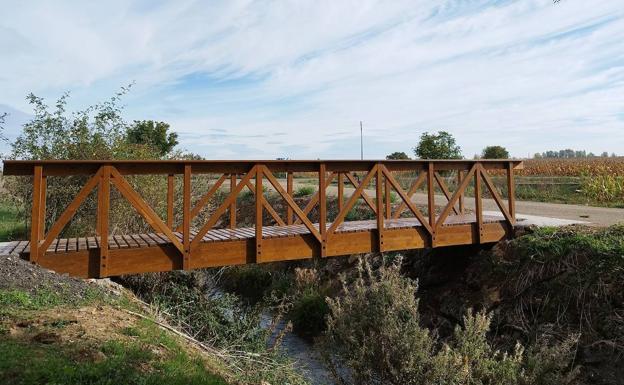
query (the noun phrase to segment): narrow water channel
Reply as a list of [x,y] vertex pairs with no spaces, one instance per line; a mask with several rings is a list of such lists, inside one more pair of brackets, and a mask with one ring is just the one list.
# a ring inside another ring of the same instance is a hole
[[[333,384],[331,376],[322,363],[318,352],[313,344],[291,332],[285,334],[281,346],[284,351],[295,363],[295,365],[313,385],[320,385]],[[275,338],[283,331],[286,326],[286,321],[280,321],[270,339],[269,344],[272,344]],[[271,314],[264,314],[262,318],[262,326],[266,328],[270,326],[272,319]]]

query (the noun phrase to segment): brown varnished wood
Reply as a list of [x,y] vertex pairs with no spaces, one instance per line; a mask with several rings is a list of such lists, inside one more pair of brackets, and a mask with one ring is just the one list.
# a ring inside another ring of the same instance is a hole
[[[192,221],[201,211],[209,201],[212,196],[216,193],[228,177],[226,175],[222,175],[213,185],[197,202],[193,208],[190,212],[190,220]],[[178,231],[183,231],[183,223],[175,230]]]
[[[434,172],[435,180],[437,181],[438,185],[447,199],[447,203],[451,199],[452,195],[446,184],[441,176],[436,172]],[[460,211],[456,209],[455,205],[453,205],[452,209],[455,214],[460,214]]]
[[247,170],[246,174],[238,183],[235,188],[224,201],[209,218],[208,222],[203,225],[198,232],[191,242],[191,249],[197,246],[203,237],[209,229],[213,227],[218,220],[225,212],[231,205],[233,200],[237,199],[238,195],[250,179],[255,176],[256,172],[257,166],[254,165],[250,170]]
[[474,243],[482,243],[483,235],[483,218],[482,213],[481,178],[482,173],[481,172],[482,169],[479,164],[475,164],[475,184],[474,188],[475,202],[476,224],[478,229],[477,233],[478,235],[478,241]]
[[101,169],[98,184],[98,202],[97,225],[99,230],[100,242],[98,253],[100,277],[105,277],[109,275],[108,269],[109,265],[109,222],[110,200],[110,179],[111,173],[110,166],[104,165]]
[[425,218],[417,207],[413,203],[408,195],[404,191],[398,182],[394,177],[388,170],[384,168],[384,172],[385,176],[389,181],[399,195],[403,201],[403,205],[404,203],[431,235],[433,230]]
[[132,187],[125,179],[114,167],[110,167],[111,182],[146,221],[149,225],[157,231],[161,232],[168,236],[173,244],[177,247],[181,254],[185,251],[182,244],[173,234],[171,230],[158,216],[155,212]]
[[[238,200],[234,199],[230,207],[230,221],[229,225],[230,229],[234,229],[236,228],[237,216],[237,201]],[[236,186],[237,176],[236,174],[231,174],[230,177],[230,191],[231,195],[233,193]]]
[[264,166],[256,167],[256,175],[255,180],[256,184],[255,189],[255,255],[252,261],[256,261],[262,258],[262,248],[263,226],[263,202],[265,201],[263,189],[262,179],[263,181]]
[[[459,161],[378,162],[366,161],[291,161],[141,162],[131,163],[110,161],[79,163],[55,162],[13,163],[14,172],[31,168],[33,179],[33,203],[31,240],[0,244],[0,253],[14,253],[57,271],[85,277],[98,277],[155,271],[164,271],[261,262],[282,261],[360,253],[495,242],[512,235],[515,219],[513,171],[522,165],[509,160],[503,162]],[[61,172],[61,166],[74,167],[68,175],[79,175],[86,170],[94,170],[91,177],[45,235],[45,201],[46,175],[65,175],[68,171]],[[109,235],[110,185],[115,186],[128,201],[156,232],[150,233]],[[129,183],[123,175],[148,172],[167,175],[167,217],[165,223]],[[63,228],[97,185],[97,237],[58,238]],[[304,172],[317,174],[319,189],[302,211],[293,198],[293,172]],[[256,197],[254,227],[236,228],[236,198],[243,188],[249,188]],[[229,194],[199,230],[192,228],[193,209],[198,214],[228,178]],[[220,177],[193,208],[191,204],[191,186],[192,174],[221,173]],[[263,180],[267,180],[288,205],[284,221],[263,196]],[[173,232],[174,177],[182,173],[182,222],[178,231]],[[373,220],[345,221],[346,215],[360,198],[376,213]],[[481,198],[483,181],[503,214],[503,218],[483,216]],[[487,170],[501,170],[507,173],[508,202],[503,201]],[[338,178],[338,212],[335,218],[328,218],[327,187]],[[411,197],[425,180],[429,213],[428,218],[411,202]],[[473,177],[475,182],[475,214],[463,214],[463,196]],[[393,176],[394,171],[418,172],[418,177],[407,193]],[[454,170],[458,176],[458,189],[452,194],[437,170]],[[439,217],[435,218],[434,184],[439,186],[448,202]],[[344,202],[344,176],[356,189],[350,198]],[[403,200],[396,211],[390,201],[392,188]],[[274,171],[286,172],[286,191],[273,175]],[[319,209],[319,223],[312,223],[308,215],[317,204]],[[273,217],[277,226],[261,222],[265,208]],[[226,211],[231,215],[220,226],[226,228],[213,228]],[[375,177],[375,200],[366,194]],[[356,181],[352,172],[367,172],[360,184]],[[415,217],[401,217],[401,212],[408,208]]]
[[[427,164],[430,160],[167,160],[81,160],[77,161],[65,160],[4,160],[3,175],[33,175],[35,165],[45,165],[44,175],[49,176],[84,175],[94,174],[102,165],[107,164],[116,168],[122,175],[159,174],[183,174],[184,164],[191,164],[195,174],[205,174],[214,173],[229,174],[233,173],[244,174],[256,164],[261,163],[268,166],[275,172],[317,172],[320,163],[325,163],[328,172],[367,171],[371,169],[373,165],[381,162],[391,171],[404,171],[425,170]],[[515,170],[523,169],[522,162],[517,160],[444,160],[431,160],[435,162],[437,170],[468,170],[477,162],[481,163],[485,169],[504,169],[511,161]]]
[[[371,180],[376,174],[377,168],[377,164],[375,164],[362,181],[359,185],[357,185],[356,189],[343,208],[338,214],[336,218],[328,230],[328,239],[332,236],[336,229],[344,220],[348,212],[352,209],[356,202],[362,195],[364,190]],[[354,186],[356,185],[354,182]]]
[[172,174],[168,174],[167,179],[167,225],[170,229],[174,230],[174,188],[175,176]]
[[[427,175],[426,172],[420,172],[417,178],[412,185],[408,191],[405,195],[410,199],[415,193],[425,180]],[[403,211],[408,208],[406,201],[402,202],[393,215],[392,218],[396,219],[399,218]]]
[[[31,220],[30,255],[30,261],[36,263],[39,256],[39,244],[41,237],[41,232],[40,228],[41,224],[42,192],[43,167],[40,165],[34,166],[33,181],[33,186]],[[47,249],[47,245],[42,245],[41,247],[42,251]]]
[[[375,203],[368,195],[364,189],[362,189],[360,195],[362,198],[375,214],[377,213],[377,208]],[[346,173],[344,174],[349,181],[353,186],[355,188],[359,187],[359,185],[356,179],[350,174],[352,173]],[[375,165],[376,168],[379,165]]]
[[474,165],[463,180],[447,204],[442,211],[437,220],[438,227],[442,225],[450,213],[450,212],[461,196],[463,196],[468,185],[471,179],[476,173],[477,165]]
[[[275,221],[278,225],[283,226],[287,225],[286,224],[275,210],[266,199],[262,199],[261,203],[264,209],[268,210],[267,211]],[[256,192],[255,188],[249,180],[246,184],[246,186],[253,194],[255,199]]]
[[265,165],[264,170],[264,174],[276,190],[293,210],[297,216],[314,236],[316,237],[319,242],[321,242],[321,235],[312,223],[297,205],[293,198],[289,196],[273,175],[269,169]]
[[[292,198],[293,196],[294,180],[293,173],[288,171],[287,176],[287,194]],[[293,209],[288,204],[287,209],[287,225],[292,225],[293,223]]]
[[502,199],[495,186],[488,173],[481,167],[481,176],[486,186],[490,192],[495,202],[509,223],[514,224],[515,220],[508,211]]
[[190,164],[186,164],[184,167],[183,182],[183,226],[182,230],[183,238],[183,269],[188,270],[190,267],[191,254],[190,245],[191,206],[191,175],[192,169]]
[[[309,214],[312,210],[319,202],[319,191],[318,191],[314,194],[313,194],[311,198],[303,210],[303,212],[307,217]],[[326,182],[326,186],[331,184],[336,176],[336,174],[332,173],[328,180]],[[294,223],[297,224],[301,224],[302,222],[300,218],[296,218]],[[292,198],[292,194],[290,194],[291,196]]]
[[327,184],[326,171],[326,167],[324,163],[321,163],[319,167],[319,192],[318,190],[319,197],[319,229],[321,240],[321,257],[326,257],[326,245],[327,239],[326,235],[327,229],[326,225],[327,215],[327,207],[326,192]]

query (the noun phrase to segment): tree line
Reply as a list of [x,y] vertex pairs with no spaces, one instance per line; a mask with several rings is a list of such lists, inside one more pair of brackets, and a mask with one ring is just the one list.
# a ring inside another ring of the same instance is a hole
[[[440,131],[436,133],[425,132],[421,136],[418,145],[412,149],[416,159],[463,159],[461,148],[457,143],[453,135],[445,131]],[[533,157],[536,159],[545,158],[592,158],[598,156],[590,152],[586,152],[585,150],[577,151],[570,149],[555,151],[548,151],[540,153],[536,153]],[[509,159],[510,155],[508,151],[505,147],[498,145],[489,145],[484,148],[480,155],[475,155],[474,159]],[[393,160],[407,160],[411,159],[409,155],[404,152],[396,151],[386,156],[386,159]],[[615,153],[603,152],[599,157],[617,157]]]

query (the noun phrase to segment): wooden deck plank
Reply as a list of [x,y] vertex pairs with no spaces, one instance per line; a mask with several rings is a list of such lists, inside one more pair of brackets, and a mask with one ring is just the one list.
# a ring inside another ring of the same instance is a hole
[[133,239],[131,235],[122,235],[121,237],[123,238],[130,248],[134,248],[139,247],[139,244]]

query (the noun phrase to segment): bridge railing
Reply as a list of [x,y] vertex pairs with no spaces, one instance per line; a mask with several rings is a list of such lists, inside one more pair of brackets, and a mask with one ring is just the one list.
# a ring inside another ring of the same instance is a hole
[[[319,244],[321,257],[357,202],[362,200],[374,214],[379,250],[383,250],[385,223],[411,214],[430,238],[430,245],[435,246],[437,233],[450,215],[463,215],[466,211],[465,204],[468,194],[474,199],[474,215],[477,228],[483,229],[483,184],[502,213],[504,222],[512,227],[515,223],[514,170],[522,167],[521,161],[511,160],[478,160],[348,161],[344,160],[326,161],[259,160],[255,161],[4,161],[4,175],[32,176],[33,186],[30,239],[30,260],[35,262],[61,234],[65,227],[91,192],[97,190],[96,232],[99,246],[101,275],[105,277],[107,268],[111,187],[115,187],[155,231],[167,237],[183,257],[183,267],[188,266],[191,256],[206,234],[229,212],[227,224],[230,228],[237,228],[236,208],[238,195],[245,189],[253,191],[255,204],[255,251],[257,258],[262,255],[263,231],[263,214],[266,209],[278,226],[303,225]],[[47,177],[86,175],[88,180],[53,224],[45,228]],[[163,220],[127,179],[128,175],[162,175],[167,178],[167,205],[166,216]],[[295,174],[302,174],[316,178],[318,189],[303,208],[295,201]],[[210,188],[192,202],[191,189],[192,177],[201,174],[220,174]],[[218,190],[228,192],[207,219],[193,229],[190,224],[215,196]],[[175,197],[175,176],[182,176],[182,222],[174,225]],[[286,204],[285,219],[276,211],[265,197],[264,186],[270,187]],[[336,181],[337,211],[328,221],[328,187]],[[421,187],[426,195],[426,204],[422,210],[412,199]],[[494,179],[503,177],[507,198],[505,203]],[[445,197],[446,204],[436,213],[436,195]],[[313,223],[309,215],[317,207],[318,223]],[[400,204],[392,206],[392,191],[400,198]],[[354,192],[346,194],[345,185]],[[452,178],[454,191],[449,188]]]

